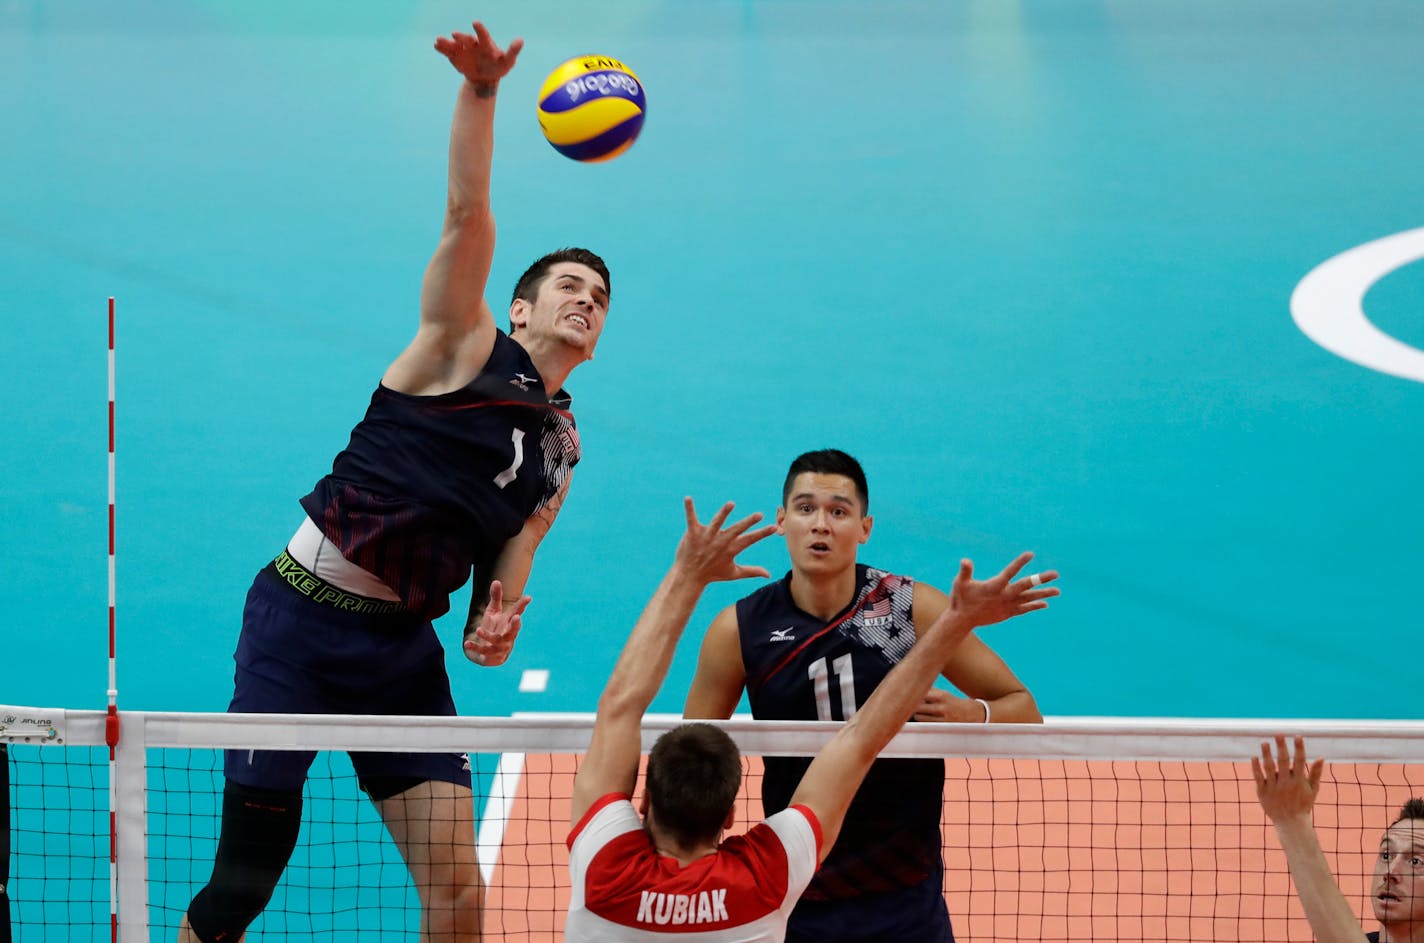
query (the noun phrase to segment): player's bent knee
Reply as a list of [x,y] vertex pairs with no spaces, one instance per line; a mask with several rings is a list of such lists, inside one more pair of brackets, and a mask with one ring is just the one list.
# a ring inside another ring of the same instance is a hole
[[268,904],[294,849],[300,829],[302,802],[301,792],[274,791],[248,787],[229,781],[224,792],[222,827],[212,878],[193,900],[187,915],[193,934],[204,943],[230,943],[237,940]]
[[484,887],[481,881],[477,880],[457,888],[454,897],[454,905],[457,911],[477,914],[482,911],[484,903]]
[[450,889],[450,893],[437,895],[428,903],[427,918],[433,937],[437,937],[442,933],[451,934],[459,940],[478,939],[482,926],[484,893],[481,883]]
[[477,866],[466,868],[458,868],[447,871],[442,875],[436,876],[425,889],[425,898],[431,907],[469,911],[477,911],[483,907],[485,888]]

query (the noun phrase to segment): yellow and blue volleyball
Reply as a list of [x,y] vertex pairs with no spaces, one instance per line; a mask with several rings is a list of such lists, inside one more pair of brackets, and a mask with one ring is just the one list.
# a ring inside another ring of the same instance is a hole
[[607,161],[626,151],[634,142],[642,129],[646,108],[645,93],[641,82],[633,71],[617,59],[597,56],[581,56],[563,62],[549,74],[538,93],[538,118],[544,136],[558,152],[572,159],[585,162]]

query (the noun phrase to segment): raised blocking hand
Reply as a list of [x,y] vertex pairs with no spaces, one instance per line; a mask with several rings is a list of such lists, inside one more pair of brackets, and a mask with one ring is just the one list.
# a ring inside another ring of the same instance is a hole
[[951,607],[968,618],[973,625],[980,626],[993,624],[1027,612],[1048,608],[1048,599],[1060,594],[1058,588],[1045,585],[1059,578],[1058,571],[1052,570],[1035,573],[1020,579],[1015,577],[1033,557],[1032,552],[1024,552],[995,576],[985,580],[976,580],[973,575],[973,564],[969,559],[962,560],[951,590]]
[[685,496],[684,503],[687,528],[676,550],[676,564],[686,576],[702,583],[736,580],[751,577],[769,577],[769,572],[763,567],[738,564],[735,558],[741,551],[776,532],[775,525],[770,525],[754,530],[750,529],[764,517],[760,512],[754,513],[722,529],[735,505],[727,501],[706,525],[699,523],[692,499]]
[[1269,741],[1261,744],[1260,757],[1253,757],[1251,763],[1258,798],[1264,810],[1273,822],[1296,817],[1309,817],[1319,791],[1324,762],[1322,758],[1310,764],[1307,760],[1302,736],[1294,737],[1294,756],[1286,743],[1284,735],[1275,737],[1276,754],[1273,758]]

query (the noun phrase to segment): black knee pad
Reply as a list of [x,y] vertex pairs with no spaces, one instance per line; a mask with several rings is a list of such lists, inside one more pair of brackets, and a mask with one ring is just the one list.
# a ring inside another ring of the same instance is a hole
[[302,808],[302,792],[275,791],[249,787],[228,781],[224,791],[221,831],[212,877],[191,903],[187,916],[194,933],[205,943],[230,943],[236,941],[267,905],[295,847],[300,829]]

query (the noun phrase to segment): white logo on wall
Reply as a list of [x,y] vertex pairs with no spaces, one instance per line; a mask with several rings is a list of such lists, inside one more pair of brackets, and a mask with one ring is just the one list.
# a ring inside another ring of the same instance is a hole
[[1322,263],[1304,277],[1291,296],[1290,307],[1295,324],[1315,343],[1343,358],[1373,370],[1424,383],[1424,352],[1384,333],[1366,318],[1362,304],[1364,296],[1379,279],[1424,257],[1424,227],[1399,233],[1357,246]]

